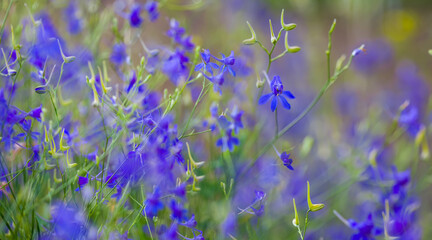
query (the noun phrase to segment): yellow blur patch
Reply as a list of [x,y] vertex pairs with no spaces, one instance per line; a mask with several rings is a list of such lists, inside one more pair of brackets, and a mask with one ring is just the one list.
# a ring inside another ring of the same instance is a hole
[[395,43],[400,43],[405,41],[409,39],[414,35],[415,35],[418,29],[419,21],[418,17],[414,14],[410,12],[406,11],[399,10],[397,11],[393,11],[385,15],[382,28],[383,28],[383,32],[386,37],[391,41]]

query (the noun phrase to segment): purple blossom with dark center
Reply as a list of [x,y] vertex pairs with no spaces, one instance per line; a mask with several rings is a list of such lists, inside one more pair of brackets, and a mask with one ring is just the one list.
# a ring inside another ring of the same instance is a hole
[[83,28],[83,24],[82,20],[77,14],[77,5],[76,1],[70,1],[69,5],[64,9],[64,17],[63,17],[68,26],[68,32],[74,35],[77,34],[81,32]]
[[180,25],[178,21],[174,19],[171,19],[170,22],[170,28],[167,32],[167,36],[172,37],[175,42],[180,43],[181,43],[183,34],[185,33],[185,29],[182,27],[180,27]]
[[232,127],[236,136],[239,132],[239,129],[244,127],[241,119],[244,112],[237,109],[239,108],[235,107],[232,112],[231,115],[232,121],[233,119]]
[[216,63],[210,62],[211,58],[210,50],[206,49],[201,53],[201,56],[202,62],[196,65],[194,70],[197,71],[199,71],[204,68],[206,72],[208,72],[213,75],[213,68],[215,69],[219,69],[219,67]]
[[212,57],[223,64],[221,67],[221,68],[224,73],[227,69],[229,71],[232,76],[234,76],[236,75],[234,70],[232,68],[235,62],[234,51],[232,51],[230,55],[231,56],[225,57],[225,55],[221,53],[222,57],[221,59],[214,56]]
[[179,49],[177,48],[175,52],[173,52],[163,64],[162,69],[163,72],[169,76],[170,80],[171,80],[176,84],[180,79],[185,80],[187,80],[188,72],[186,65],[189,61],[189,59],[185,54],[184,50]]
[[287,109],[288,109],[292,108],[285,97],[292,99],[296,98],[295,97],[290,91],[283,91],[283,85],[278,75],[275,75],[271,83],[270,82],[270,87],[272,92],[268,94],[262,95],[258,102],[260,105],[265,103],[271,98],[272,98],[271,105],[271,109],[273,113],[276,109],[278,104],[278,98],[282,103],[283,107]]
[[135,28],[139,28],[143,21],[143,19],[140,15],[141,11],[141,6],[139,5],[135,5],[131,10],[131,12],[129,18],[130,25]]
[[42,105],[40,105],[40,106],[31,110],[28,114],[28,116],[29,116],[40,122],[41,120],[42,109]]
[[208,76],[203,72],[201,72],[207,79],[213,83],[213,87],[214,91],[220,93],[218,94],[222,94],[221,86],[224,84],[225,79],[223,75],[223,71],[221,71],[221,72],[214,76]]
[[351,240],[364,240],[375,239],[375,236],[380,235],[383,233],[382,229],[375,226],[373,220],[372,215],[373,214],[369,213],[366,220],[362,222],[357,222],[351,219],[347,220],[351,228],[357,231],[357,233],[356,233],[351,236]]
[[88,177],[88,173],[86,177],[78,176],[78,183],[79,187],[74,191],[79,191],[81,188],[87,184],[88,184],[89,180]]
[[111,62],[115,63],[113,64],[119,65],[123,64],[126,60],[128,56],[126,52],[126,45],[122,43],[118,43],[113,46],[112,51],[110,58]]
[[[145,206],[145,210],[144,210],[146,215],[151,218],[155,216],[157,216],[158,212],[162,210],[164,207],[164,205],[160,199],[160,192],[158,187],[157,186],[154,190],[153,194],[149,194],[145,202],[144,201]],[[143,214],[144,216],[144,211]]]
[[217,146],[221,148],[223,152],[227,151],[228,149],[231,153],[234,149],[234,145],[239,145],[239,141],[237,137],[232,136],[232,130],[230,129],[225,132],[225,136],[217,140],[216,145]]
[[187,215],[186,217],[187,211],[186,209],[185,209],[173,199],[170,203],[171,214],[171,218],[180,222],[187,220]]
[[285,165],[288,169],[293,170],[294,170],[294,169],[291,164],[293,163],[293,161],[290,157],[290,154],[288,154],[285,152],[284,152],[280,155],[280,159],[282,160],[284,167]]
[[158,2],[156,1],[150,1],[145,4],[145,8],[149,15],[150,21],[152,21],[152,22],[157,20],[159,16],[158,7]]

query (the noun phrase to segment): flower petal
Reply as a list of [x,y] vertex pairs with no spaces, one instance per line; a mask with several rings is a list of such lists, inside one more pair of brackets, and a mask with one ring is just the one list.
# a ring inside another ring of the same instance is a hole
[[289,110],[291,107],[287,100],[286,100],[284,96],[280,95],[279,94],[279,99],[280,99],[282,103],[284,108]]
[[273,94],[274,93],[271,93],[261,96],[258,102],[259,105],[266,103],[270,98]]
[[295,96],[289,91],[284,91],[283,94],[289,98],[291,99],[295,99]]
[[272,100],[271,105],[271,109],[273,113],[276,109],[277,107],[277,104],[278,102],[276,97],[275,96]]

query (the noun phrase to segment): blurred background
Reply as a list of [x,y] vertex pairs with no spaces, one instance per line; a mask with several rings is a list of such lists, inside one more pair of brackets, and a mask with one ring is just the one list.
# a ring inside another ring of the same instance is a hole
[[[142,45],[133,37],[139,35],[149,48],[165,50],[173,47],[172,41],[166,36],[171,18],[175,18],[191,37],[193,42],[217,56],[235,51],[237,77],[227,79],[221,95],[211,92],[202,104],[191,124],[197,129],[202,126],[202,120],[210,117],[209,108],[213,102],[219,103],[219,114],[238,105],[243,112],[244,131],[239,134],[240,144],[231,155],[237,173],[242,171],[247,163],[254,160],[255,153],[274,136],[274,118],[268,104],[257,107],[257,98],[259,91],[256,87],[257,75],[267,68],[267,57],[264,51],[256,45],[250,46],[242,45],[242,41],[250,37],[247,21],[253,26],[258,38],[266,48],[271,48],[269,24],[271,18],[275,32],[279,31],[281,10],[285,10],[284,23],[296,23],[297,27],[289,33],[289,44],[300,46],[301,52],[284,56],[271,65],[269,76],[280,75],[285,90],[290,90],[296,97],[290,111],[280,111],[278,116],[280,128],[288,124],[307,107],[327,80],[327,65],[325,52],[328,44],[328,31],[334,19],[338,20],[332,40],[331,70],[341,55],[350,56],[353,50],[365,43],[365,51],[354,58],[349,70],[343,73],[309,114],[285,134],[274,146],[282,152],[292,153],[294,172],[285,168],[271,148],[245,175],[236,176],[231,199],[226,199],[220,189],[220,181],[228,183],[231,176],[227,173],[220,153],[215,146],[216,136],[205,136],[189,140],[195,158],[207,162],[199,172],[207,177],[200,184],[201,192],[190,194],[188,207],[196,216],[199,229],[203,230],[206,239],[227,239],[229,235],[241,239],[295,239],[299,237],[292,223],[293,216],[292,198],[296,197],[297,207],[302,219],[307,208],[306,193],[306,181],[310,181],[312,188],[312,200],[326,204],[324,210],[312,214],[306,239],[348,239],[360,229],[347,225],[333,213],[334,209],[346,218],[369,224],[366,220],[369,213],[373,214],[375,226],[383,231],[384,226],[382,214],[385,210],[385,201],[389,199],[394,221],[388,226],[399,239],[432,239],[432,229],[428,226],[432,219],[432,173],[430,157],[420,158],[421,151],[416,140],[424,127],[428,140],[432,122],[430,94],[432,56],[427,53],[432,47],[432,1],[426,0],[238,0],[160,0],[160,18],[154,23],[145,22],[139,30],[129,28],[128,21],[117,10],[128,11],[134,3],[146,1],[77,1],[79,18],[84,26],[80,35],[69,34],[67,30],[68,16],[64,11],[70,1],[61,0],[26,1],[33,12],[44,11],[48,13],[59,33],[67,39],[69,49],[78,49],[77,60],[88,53],[97,61],[110,59],[113,43],[125,41],[128,47],[128,71],[138,64],[143,54]],[[181,126],[185,121],[201,86],[197,83],[186,89],[174,121]],[[254,190],[266,191],[265,215],[258,217],[245,214],[239,214],[239,210],[251,203],[255,195]],[[85,85],[85,75],[90,75],[84,60],[82,70],[76,77],[77,82],[66,82],[65,98],[80,96]],[[172,92],[177,84],[166,80],[166,75],[157,73],[151,89],[162,93],[164,88]],[[27,9],[20,7],[24,1],[17,1],[8,21],[18,23],[23,16],[29,17]],[[122,84],[130,79],[118,76],[113,66],[108,69],[114,83]],[[20,88],[16,104],[21,107],[28,96]],[[281,40],[275,48],[275,56],[285,50]],[[398,110],[405,101],[409,101],[409,108],[401,114]],[[9,1],[2,0],[0,6],[5,9]],[[83,132],[90,127],[82,125]],[[382,232],[377,238],[384,239]],[[31,102],[38,98],[30,96]],[[398,129],[393,131],[394,123]]]

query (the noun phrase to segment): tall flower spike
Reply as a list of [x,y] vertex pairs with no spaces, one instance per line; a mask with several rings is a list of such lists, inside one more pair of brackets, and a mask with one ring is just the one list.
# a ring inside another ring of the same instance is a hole
[[285,35],[285,48],[286,52],[291,53],[295,53],[300,51],[302,49],[298,46],[289,46],[288,41],[288,32],[286,32]]
[[246,22],[250,30],[252,36],[250,36],[252,37],[243,41],[243,44],[248,45],[252,45],[256,43],[257,42],[256,35],[254,30],[248,21]]
[[295,217],[292,222],[294,226],[297,226],[295,227],[299,226],[299,219],[296,207],[295,199],[293,197],[293,203],[295,215]]
[[272,25],[271,19],[269,19],[269,23],[271,36],[271,40],[272,44],[276,44],[277,40],[277,38],[275,37]]
[[319,203],[321,204],[314,204],[311,202],[310,191],[310,185],[308,180],[307,183],[307,198],[309,210],[313,212],[321,210],[326,205]]
[[59,39],[57,39],[57,40],[59,47],[62,58],[65,63],[69,63],[74,61],[75,60],[75,56],[65,56],[62,50],[62,49]]
[[294,29],[295,27],[296,29],[296,25],[295,23],[285,24],[284,19],[284,9],[282,9],[281,16],[281,26],[285,31],[289,31]]

